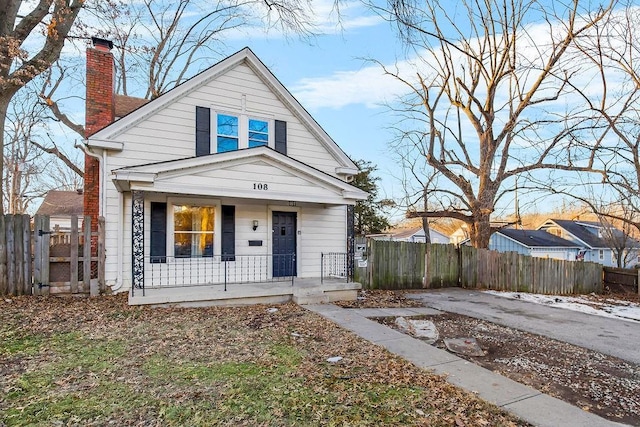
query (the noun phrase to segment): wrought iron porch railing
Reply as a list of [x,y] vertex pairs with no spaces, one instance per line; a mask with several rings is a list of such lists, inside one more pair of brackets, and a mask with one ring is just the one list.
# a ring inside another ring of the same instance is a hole
[[353,279],[350,266],[349,266],[347,253],[330,252],[321,254],[321,284],[325,278],[338,279],[343,279],[349,282]]
[[281,282],[290,281],[293,287],[296,271],[296,261],[295,254],[273,255],[236,255],[226,254],[220,255],[193,257],[159,256],[151,257],[145,257],[144,261],[143,277],[134,278],[133,283],[141,283],[134,289],[151,289],[158,288],[223,284],[226,292],[228,284],[239,284],[269,282]]

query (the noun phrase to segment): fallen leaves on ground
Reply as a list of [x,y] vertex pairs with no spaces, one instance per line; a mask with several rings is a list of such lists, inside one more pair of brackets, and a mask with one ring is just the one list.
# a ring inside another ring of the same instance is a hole
[[[126,295],[89,299],[20,297],[0,300],[0,424],[13,425],[33,424],[88,425],[384,425],[448,426],[527,425],[497,408],[431,374],[344,330],[315,314],[295,305],[194,308],[144,308],[127,306]],[[330,364],[326,359],[341,356],[339,361]],[[386,300],[401,299],[388,294]]]

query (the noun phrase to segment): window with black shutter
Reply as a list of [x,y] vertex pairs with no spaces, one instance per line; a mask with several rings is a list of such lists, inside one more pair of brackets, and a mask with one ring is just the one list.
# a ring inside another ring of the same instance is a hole
[[222,219],[221,230],[221,247],[222,261],[235,261],[235,206],[227,206],[223,205],[221,208]]
[[211,138],[210,134],[211,126],[210,108],[196,106],[196,156],[203,156],[211,153],[210,144]]
[[151,202],[150,233],[150,247],[151,263],[164,263],[166,262],[167,214],[167,203]]
[[274,126],[275,134],[274,136],[275,140],[275,150],[282,154],[287,155],[287,124],[285,121],[275,120]]

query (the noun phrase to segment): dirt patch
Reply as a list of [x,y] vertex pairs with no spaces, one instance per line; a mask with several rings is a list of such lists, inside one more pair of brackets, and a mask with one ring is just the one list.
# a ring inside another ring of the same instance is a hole
[[[467,337],[475,338],[485,352],[484,356],[475,357],[467,356],[459,356],[500,374],[610,420],[640,426],[640,367],[623,360],[541,336],[501,326],[485,321],[451,313],[447,313],[440,315],[419,317],[435,322],[440,337],[434,345],[445,350],[444,339]],[[395,328],[394,318],[384,318],[379,321]]]

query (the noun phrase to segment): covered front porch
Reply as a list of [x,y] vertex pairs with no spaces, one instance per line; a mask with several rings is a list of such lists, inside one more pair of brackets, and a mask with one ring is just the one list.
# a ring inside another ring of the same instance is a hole
[[341,278],[295,278],[291,280],[281,280],[265,283],[246,283],[212,284],[193,286],[171,287],[155,287],[142,290],[138,289],[129,293],[129,305],[204,307],[209,306],[233,306],[259,304],[276,304],[292,301],[298,304],[306,304],[327,303],[343,300],[355,300],[362,284],[354,282],[349,282]]

